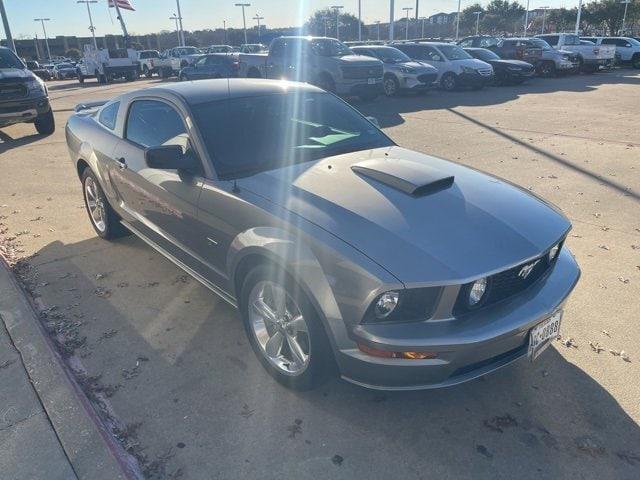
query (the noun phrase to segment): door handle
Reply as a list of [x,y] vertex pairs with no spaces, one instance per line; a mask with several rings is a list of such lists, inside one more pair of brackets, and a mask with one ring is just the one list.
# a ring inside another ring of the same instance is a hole
[[122,170],[126,169],[127,167],[126,161],[124,157],[120,157],[115,159],[118,164],[118,167]]

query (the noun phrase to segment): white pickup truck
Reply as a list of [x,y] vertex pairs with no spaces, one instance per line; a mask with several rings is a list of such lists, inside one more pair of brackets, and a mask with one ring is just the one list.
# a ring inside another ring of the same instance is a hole
[[565,50],[574,53],[578,58],[580,70],[586,73],[591,73],[597,71],[601,67],[609,67],[613,66],[615,57],[615,49],[605,45],[586,45],[580,42],[580,38],[577,35],[568,33],[558,33],[556,34],[548,34],[536,35],[536,37],[544,40],[554,48],[558,50]]
[[634,38],[628,37],[580,37],[584,40],[591,41],[601,48],[607,46],[613,46],[615,49],[617,62],[625,64],[631,64],[635,69],[640,69],[640,41]]
[[129,81],[135,80],[138,76],[139,69],[138,54],[136,50],[130,49],[96,49],[89,44],[84,46],[82,65],[78,70],[78,75],[79,83],[83,83],[85,78],[96,77],[99,83],[107,83],[116,78],[123,78]]
[[162,78],[167,78],[171,76],[177,76],[182,68],[191,64],[202,55],[198,48],[191,46],[186,46],[182,47],[175,47],[165,51],[161,54],[159,58],[152,59],[151,65],[154,71],[158,72]]

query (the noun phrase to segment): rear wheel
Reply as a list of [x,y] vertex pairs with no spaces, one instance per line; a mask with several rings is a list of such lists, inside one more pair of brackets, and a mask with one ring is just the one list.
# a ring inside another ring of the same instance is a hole
[[451,72],[446,72],[441,79],[441,87],[446,91],[452,91],[456,90],[458,86],[458,82],[455,74]]
[[640,69],[640,54],[635,54],[632,59],[632,66],[637,69]]
[[110,205],[95,175],[90,168],[86,168],[81,177],[82,183],[84,201],[92,225],[97,234],[102,238],[108,240],[120,237],[129,233],[120,222],[120,218]]
[[260,265],[249,272],[243,283],[240,298],[240,309],[245,329],[252,347],[265,369],[280,383],[290,388],[298,390],[307,390],[317,387],[325,380],[333,365],[333,358],[330,345],[321,321],[307,297],[293,278],[281,269],[270,265]]
[[80,84],[83,84],[84,82],[84,76],[81,74],[78,75],[78,80]]
[[386,75],[383,80],[383,84],[385,95],[390,96],[394,96],[398,94],[400,87],[398,80],[392,75]]
[[148,65],[143,65],[143,73],[147,78],[151,78],[152,74],[151,70],[146,66]]
[[45,135],[49,135],[54,133],[55,129],[55,121],[52,109],[50,108],[46,113],[39,115],[36,119],[34,123],[35,127],[39,134]]

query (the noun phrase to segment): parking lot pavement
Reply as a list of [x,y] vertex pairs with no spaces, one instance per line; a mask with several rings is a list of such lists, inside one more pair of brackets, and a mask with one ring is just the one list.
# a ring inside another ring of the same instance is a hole
[[[336,379],[314,392],[294,393],[279,386],[262,369],[251,350],[236,312],[133,236],[109,244],[95,237],[84,211],[77,175],[67,156],[62,127],[75,103],[104,98],[157,80],[105,86],[50,83],[58,131],[46,139],[33,134],[32,125],[11,126],[0,133],[0,222],[15,256],[36,254],[18,268],[34,295],[48,308],[54,308],[70,326],[64,347],[96,380],[86,387],[102,395],[122,427],[117,434],[142,460],[147,476],[154,478],[337,478],[580,478],[631,479],[640,476],[640,327],[640,177],[638,123],[640,75],[636,70],[618,70],[608,73],[535,80],[526,85],[448,94],[440,92],[355,105],[366,114],[376,116],[387,133],[399,144],[481,169],[526,187],[562,208],[575,225],[567,241],[582,269],[582,278],[566,308],[561,339],[533,364],[523,361],[479,380],[443,390],[397,393],[367,391]],[[628,354],[629,362],[609,351]]]

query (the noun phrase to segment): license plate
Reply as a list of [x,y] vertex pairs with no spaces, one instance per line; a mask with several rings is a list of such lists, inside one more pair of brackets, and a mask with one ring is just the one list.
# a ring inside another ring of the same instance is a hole
[[368,83],[369,85],[376,84],[376,79],[374,78],[368,78]]
[[562,311],[560,310],[553,315],[531,329],[529,340],[528,356],[531,361],[535,360],[549,345],[551,339],[557,337],[559,333],[562,315]]

